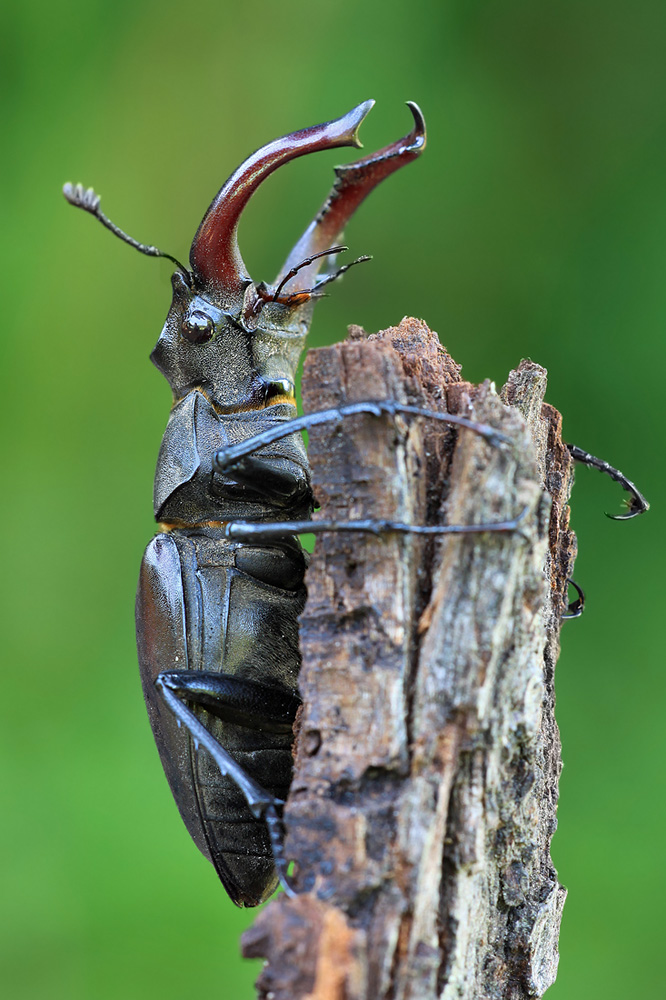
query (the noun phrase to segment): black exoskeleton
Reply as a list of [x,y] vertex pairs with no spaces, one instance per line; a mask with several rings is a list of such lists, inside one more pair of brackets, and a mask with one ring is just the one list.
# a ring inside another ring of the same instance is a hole
[[347,265],[316,278],[322,263],[344,248],[335,245],[354,210],[379,182],[420,155],[425,145],[425,125],[419,108],[410,102],[415,127],[407,136],[368,157],[336,169],[336,181],[324,205],[291,252],[272,286],[250,280],[237,247],[237,228],[242,209],[261,182],[281,164],[306,153],[341,146],[358,146],[357,129],[374,103],[368,100],[337,120],[289,134],[257,150],[226,181],[203,218],[190,249],[190,270],[157,248],[133,241],[101,212],[95,191],[66,184],[64,194],[72,204],[91,213],[117,236],[147,255],[167,257],[175,263],[172,305],[151,359],[172,385],[173,403],[157,462],[153,507],[161,531],[149,544],[142,562],[136,609],[138,648],[145,699],[160,756],[179,810],[197,846],[211,860],[231,898],[239,906],[254,906],[267,898],[280,882],[289,890],[280,829],[280,806],[288,791],[292,766],[292,726],[299,704],[297,682],[299,669],[298,618],[305,602],[305,557],[296,533],[315,530],[416,531],[423,533],[515,530],[520,519],[474,526],[423,527],[386,522],[311,522],[313,502],[307,458],[300,432],[306,426],[360,412],[418,414],[468,427],[499,445],[503,438],[491,428],[454,416],[387,401],[350,404],[337,410],[297,418],[294,390],[296,371],[320,288],[351,267]]

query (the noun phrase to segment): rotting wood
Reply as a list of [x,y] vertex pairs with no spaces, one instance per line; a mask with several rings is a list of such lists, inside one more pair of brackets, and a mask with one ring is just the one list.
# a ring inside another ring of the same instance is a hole
[[572,463],[561,442],[559,413],[543,402],[547,372],[533,362],[522,362],[498,396],[491,384],[469,385],[424,322],[406,318],[399,326],[371,336],[354,327],[347,342],[308,354],[303,389],[306,412],[353,400],[391,398],[457,413],[494,425],[511,439],[511,446],[492,447],[476,434],[421,419],[360,416],[310,432],[309,450],[322,516],[395,518],[414,523],[474,523],[508,518],[527,507],[520,533],[457,536],[427,542],[415,537],[330,534],[320,539],[307,576],[309,596],[302,622],[301,714],[293,785],[285,812],[288,855],[296,861],[297,898],[277,897],[243,937],[244,954],[268,959],[257,983],[259,997],[275,1000],[472,1000],[540,997],[556,977],[559,923],[565,895],[550,859],[550,841],[555,828],[560,746],[554,711],[553,675],[559,649],[560,617],[575,554],[575,537],[567,525]]

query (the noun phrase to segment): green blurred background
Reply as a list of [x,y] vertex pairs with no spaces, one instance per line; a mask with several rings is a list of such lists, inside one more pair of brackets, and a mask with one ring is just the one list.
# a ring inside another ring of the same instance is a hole
[[[385,144],[411,127],[405,99],[418,100],[430,126],[427,153],[373,194],[346,233],[353,253],[374,253],[374,262],[351,273],[317,309],[312,344],[336,341],[351,321],[375,330],[415,313],[435,328],[470,378],[503,381],[509,368],[528,355],[550,369],[549,400],[564,412],[566,437],[626,470],[654,503],[651,515],[626,525],[605,520],[603,509],[619,510],[621,491],[596,473],[580,470],[572,510],[581,549],[575,576],[589,594],[585,618],[565,626],[558,675],[558,707],[565,761],[554,860],[569,894],[562,926],[560,976],[548,997],[592,1000],[658,995],[663,989],[663,567],[663,398],[666,238],[666,7],[661,0],[485,0],[213,2],[151,0],[4,4],[0,45],[4,129],[3,202],[4,537],[2,585],[7,674],[2,701],[3,985],[12,998],[252,997],[257,965],[238,958],[238,934],[253,916],[236,911],[182,827],[163,779],[144,714],[135,661],[133,605],[138,562],[151,533],[151,479],[171,394],[148,360],[170,300],[170,264],[141,258],[61,199],[64,180],[94,185],[111,217],[135,236],[182,258],[216,188],[251,150],[279,134],[336,116],[369,96],[379,102],[362,129],[366,151]],[[240,236],[252,275],[269,280],[331,185],[333,164],[355,155],[343,149],[299,160],[271,179],[248,207]]]

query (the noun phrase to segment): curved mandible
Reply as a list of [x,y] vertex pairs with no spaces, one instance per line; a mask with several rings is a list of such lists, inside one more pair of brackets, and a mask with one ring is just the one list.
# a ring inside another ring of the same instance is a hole
[[266,177],[282,164],[307,153],[342,146],[361,146],[357,133],[359,126],[374,104],[372,99],[358,105],[341,118],[294,132],[270,142],[253,153],[225,182],[208,209],[196,233],[190,251],[190,261],[195,280],[202,287],[213,287],[232,295],[241,291],[248,280],[237,242],[237,231],[240,215],[252,194]]
[[[406,102],[414,118],[414,127],[409,134],[369,156],[349,164],[335,167],[336,180],[324,204],[289,255],[275,281],[278,286],[288,272],[305,259],[315,256],[339,241],[345,226],[359,205],[380,182],[397,170],[419,156],[426,144],[426,130],[424,117],[417,103]],[[305,288],[312,284],[322,263],[318,258],[299,271],[299,281]]]

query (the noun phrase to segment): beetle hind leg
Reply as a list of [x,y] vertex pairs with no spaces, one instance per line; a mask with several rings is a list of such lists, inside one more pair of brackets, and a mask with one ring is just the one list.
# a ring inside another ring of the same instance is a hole
[[575,599],[567,604],[566,610],[561,613],[560,618],[562,621],[577,618],[583,614],[585,606],[585,594],[583,590],[573,579],[569,578],[566,583],[573,587],[577,595]]
[[[265,823],[268,831],[276,870],[280,884],[289,896],[296,895],[287,878],[288,862],[284,850],[283,828],[280,813],[281,802],[259,785],[230,754],[219,743],[179,696],[182,692],[191,700],[199,700],[193,690],[187,691],[188,681],[181,683],[178,672],[165,672],[158,675],[155,684],[163,699],[179,723],[189,731],[196,748],[203,746],[214,760],[222,775],[231,778],[241,792],[253,816]],[[236,713],[238,700],[231,696],[232,714]]]

